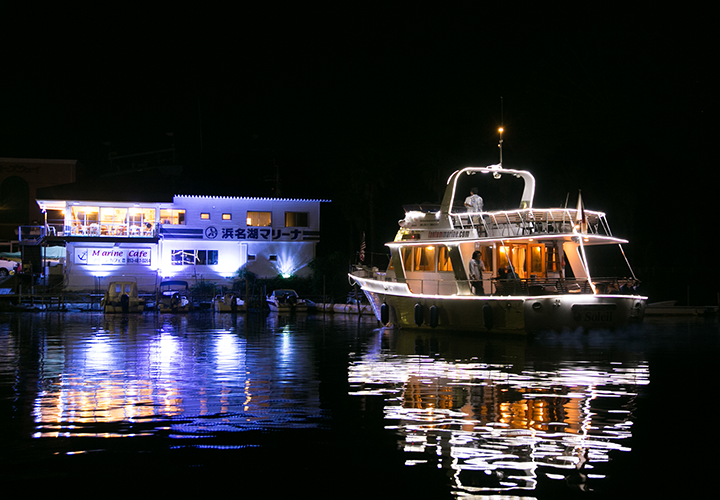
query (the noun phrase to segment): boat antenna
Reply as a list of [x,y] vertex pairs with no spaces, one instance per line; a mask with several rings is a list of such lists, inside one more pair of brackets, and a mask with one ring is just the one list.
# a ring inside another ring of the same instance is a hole
[[498,145],[499,151],[499,165],[502,166],[502,150],[503,140],[502,135],[504,131],[504,127],[503,106],[503,98],[501,95],[501,122],[500,126],[498,130],[499,134],[499,141]]

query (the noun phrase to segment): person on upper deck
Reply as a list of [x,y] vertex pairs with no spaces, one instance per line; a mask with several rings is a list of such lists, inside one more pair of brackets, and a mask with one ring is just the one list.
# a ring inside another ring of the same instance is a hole
[[478,187],[473,187],[470,191],[471,194],[465,199],[464,204],[466,208],[467,212],[482,212],[483,208],[483,200],[478,194]]

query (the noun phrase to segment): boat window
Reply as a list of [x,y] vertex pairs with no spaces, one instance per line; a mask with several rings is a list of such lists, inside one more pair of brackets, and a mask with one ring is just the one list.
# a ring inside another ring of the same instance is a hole
[[285,212],[285,227],[308,227],[308,212]]
[[406,271],[412,271],[412,247],[403,247],[401,255],[403,262],[403,266]]
[[201,219],[204,220],[209,220],[210,218],[210,214],[208,213],[201,213],[200,216]]
[[543,245],[531,245],[530,250],[530,273],[540,275],[544,274],[543,263]]
[[435,261],[435,247],[433,246],[421,247],[415,247],[414,271],[435,271],[434,265]]
[[248,211],[246,221],[247,226],[257,226],[266,227],[271,226],[271,212]]
[[[507,267],[510,263],[519,277],[523,277],[524,265],[518,266],[520,248],[516,245],[500,245],[498,248],[498,268]],[[523,258],[524,256],[524,249],[523,251]]]
[[452,265],[449,254],[449,248],[446,246],[440,246],[438,249],[438,271],[443,272],[452,272],[453,270]]
[[229,213],[223,213],[222,216],[222,220],[232,220],[232,215]]
[[558,259],[559,261],[557,248],[553,246],[547,246],[545,250],[546,258],[546,268],[548,272],[558,272],[559,268]]
[[483,246],[479,249],[481,253],[481,259],[485,266],[486,271],[490,270],[492,266],[492,247],[488,246]]
[[161,209],[161,220],[163,224],[178,225],[185,225],[185,210],[165,209]]

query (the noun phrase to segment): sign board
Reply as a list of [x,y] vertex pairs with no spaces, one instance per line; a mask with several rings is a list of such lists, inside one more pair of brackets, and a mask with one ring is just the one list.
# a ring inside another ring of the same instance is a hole
[[81,265],[151,265],[151,249],[147,248],[114,248],[76,248],[74,254],[74,263]]

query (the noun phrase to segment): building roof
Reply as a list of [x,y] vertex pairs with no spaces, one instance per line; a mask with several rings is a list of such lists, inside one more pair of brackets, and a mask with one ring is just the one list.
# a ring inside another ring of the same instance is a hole
[[[283,201],[329,202],[325,199],[305,199],[274,197],[268,189],[249,183],[240,184],[209,178],[199,179],[195,176],[185,176],[183,167],[177,165],[142,168],[123,171],[73,183],[37,189],[37,200],[78,200],[107,202],[171,203],[175,196]],[[253,196],[246,196],[252,188],[256,188]]]

